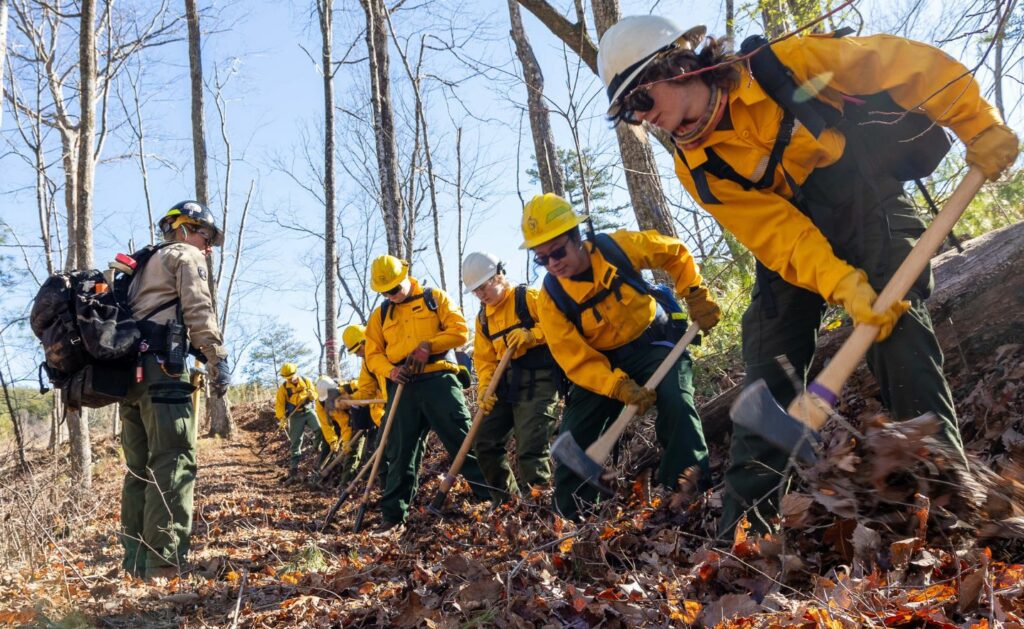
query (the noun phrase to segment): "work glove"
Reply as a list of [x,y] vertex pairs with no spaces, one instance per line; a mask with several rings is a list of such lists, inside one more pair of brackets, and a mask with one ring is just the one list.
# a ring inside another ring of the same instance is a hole
[[536,342],[536,336],[530,328],[518,328],[513,330],[506,335],[505,340],[509,350],[514,351],[521,347],[526,347]]
[[287,419],[286,417],[279,417],[278,420],[278,424],[280,429],[284,430],[286,429]]
[[406,365],[395,366],[388,375],[388,379],[398,384],[407,384],[410,380],[410,376]]
[[708,289],[703,285],[690,287],[690,291],[682,296],[686,304],[691,319],[698,323],[701,330],[706,332],[715,326],[721,319],[721,311],[718,305],[710,296]]
[[231,369],[229,359],[225,357],[219,360],[216,365],[209,365],[210,373],[210,387],[216,397],[223,397],[227,394],[228,388],[231,382]]
[[1004,124],[996,124],[987,128],[972,139],[968,145],[965,158],[967,163],[980,169],[991,182],[997,180],[1008,167],[1014,163],[1019,151],[1019,140],[1013,131]]
[[369,430],[373,425],[368,404],[351,408],[349,415],[349,419],[350,425],[353,431],[364,430]]
[[655,391],[643,387],[633,380],[628,378],[618,383],[612,393],[612,397],[628,405],[637,405],[637,415],[643,415],[656,402],[657,396]]
[[428,342],[423,341],[415,348],[411,354],[406,358],[405,365],[410,375],[417,375],[422,372],[430,357],[430,346]]
[[491,395],[482,397],[478,401],[479,408],[485,416],[490,414],[493,410],[498,400],[496,395]]
[[862,270],[856,269],[842,278],[832,293],[831,301],[841,305],[851,317],[855,325],[876,325],[879,329],[876,341],[880,342],[890,336],[899,317],[911,307],[910,301],[903,300],[896,302],[886,311],[880,314],[873,312],[872,307],[877,298],[877,294],[868,281],[867,274]]
[[330,450],[333,453],[337,453],[340,447],[341,441],[340,439],[336,439],[329,444]]

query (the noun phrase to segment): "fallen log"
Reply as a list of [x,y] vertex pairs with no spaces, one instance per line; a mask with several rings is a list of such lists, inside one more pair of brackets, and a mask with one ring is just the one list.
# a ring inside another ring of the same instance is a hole
[[[952,249],[935,257],[932,262],[935,288],[927,303],[945,359],[945,373],[971,369],[974,362],[1005,344],[1024,342],[1024,221],[969,240],[964,245],[962,253]],[[718,395],[699,407],[705,435],[709,441],[720,439],[731,427],[728,411],[743,385],[736,385]],[[853,326],[845,325],[820,336],[809,379],[815,376],[848,336]],[[852,378],[859,380],[871,377],[863,364]]]

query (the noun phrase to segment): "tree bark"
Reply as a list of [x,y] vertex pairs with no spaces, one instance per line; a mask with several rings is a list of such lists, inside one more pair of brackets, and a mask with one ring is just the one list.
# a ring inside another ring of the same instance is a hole
[[317,0],[317,9],[322,39],[322,57],[321,62],[323,78],[324,102],[324,132],[325,142],[324,151],[325,247],[324,262],[325,284],[325,311],[324,320],[325,372],[336,379],[339,375],[339,369],[337,331],[337,274],[335,176],[334,161],[335,147],[334,95],[333,86],[334,66],[332,56],[333,0]]
[[[196,200],[206,206],[209,206],[207,153],[205,135],[204,100],[204,90],[201,51],[201,32],[196,0],[185,0],[186,20],[188,27],[188,42],[191,90],[191,113]],[[229,438],[233,433],[234,427],[227,399],[213,394],[207,402],[207,415],[210,425],[210,434]],[[217,308],[217,286],[211,256],[207,260],[209,286],[215,312]],[[227,225],[221,225],[222,230],[226,230]]]
[[[990,355],[1002,344],[1024,342],[1024,321],[1019,314],[1024,311],[1024,274],[1019,272],[1024,266],[1024,221],[967,241],[962,254],[952,249],[932,259],[935,288],[927,304],[945,360],[944,369],[946,373],[971,369],[972,365]],[[710,440],[718,438],[731,427],[728,411],[743,386],[737,384],[701,406],[699,410],[706,437]],[[852,331],[848,325],[820,336],[808,379],[813,379]],[[851,379],[870,378],[866,365],[862,364]]]
[[[69,171],[76,180],[77,195],[74,210],[76,217],[75,249],[77,268],[92,269],[92,195],[94,168],[93,148],[95,129],[96,68],[95,47],[95,0],[82,0],[80,7],[79,52],[80,92],[80,118],[77,134],[77,149],[76,170]],[[71,467],[81,489],[90,489],[92,482],[92,462],[91,441],[87,409],[69,410],[67,417],[71,450]]]
[[517,0],[508,0],[511,29],[510,33],[516,46],[516,53],[523,70],[523,78],[527,91],[527,105],[534,144],[537,169],[543,192],[565,196],[564,183],[551,127],[549,111],[544,101],[544,79],[543,74],[524,29]]
[[2,128],[4,103],[4,82],[3,78],[5,65],[7,41],[8,7],[7,0],[0,0],[0,128]]
[[386,7],[382,0],[360,0],[366,19],[366,38],[370,73],[371,101],[374,120],[374,129],[380,188],[380,204],[389,253],[398,257],[407,259],[411,256],[411,243],[405,242],[404,208],[398,185],[394,124],[394,115],[391,102],[388,43],[386,28]]

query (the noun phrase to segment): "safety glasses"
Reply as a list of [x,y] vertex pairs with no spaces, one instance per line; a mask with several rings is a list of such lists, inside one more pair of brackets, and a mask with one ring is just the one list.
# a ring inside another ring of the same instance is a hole
[[616,118],[628,124],[638,125],[642,122],[636,117],[637,112],[646,112],[651,110],[654,106],[654,99],[644,87],[638,86],[623,96],[620,100],[620,107]]
[[392,296],[398,293],[401,289],[401,282],[399,284],[388,290],[384,291],[380,291],[380,294],[386,296]]
[[206,247],[211,246],[214,240],[215,236],[209,229],[205,228],[200,228],[195,231],[199,235],[204,239],[204,243]]
[[539,266],[547,266],[551,260],[555,260],[556,261],[565,258],[568,253],[567,248],[569,241],[567,241],[560,246],[552,250],[547,254],[535,254],[533,259],[535,264]]

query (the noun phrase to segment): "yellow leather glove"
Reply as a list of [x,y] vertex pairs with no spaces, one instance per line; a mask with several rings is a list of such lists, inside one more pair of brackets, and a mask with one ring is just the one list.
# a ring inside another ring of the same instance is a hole
[[492,394],[492,395],[484,397],[478,400],[478,406],[483,412],[485,416],[490,414],[493,410],[498,400],[496,396]]
[[612,393],[612,397],[628,405],[636,405],[638,409],[637,414],[642,416],[656,401],[657,397],[655,391],[643,387],[633,380],[628,378],[619,382]]
[[287,424],[287,418],[285,417],[279,417],[278,420],[279,429],[286,430]]
[[686,304],[691,319],[697,322],[701,330],[706,332],[715,326],[721,319],[721,310],[717,304],[710,296],[708,289],[702,285],[691,287],[689,292],[682,297]]
[[855,269],[840,280],[832,294],[831,301],[841,305],[851,317],[855,325],[865,324],[876,326],[880,329],[875,342],[885,340],[892,332],[894,327],[900,316],[910,308],[910,302],[905,300],[897,301],[886,311],[880,314],[873,311],[872,307],[877,298],[877,294],[868,281],[867,275],[863,270]]
[[1002,123],[988,127],[971,140],[967,148],[965,159],[967,163],[980,169],[991,182],[997,180],[1008,167],[1014,163],[1019,151],[1019,139],[1011,129]]
[[506,343],[510,350],[514,350],[520,347],[526,347],[536,341],[536,336],[531,329],[525,328],[517,328],[508,333],[505,337]]
[[339,439],[335,439],[334,441],[330,443],[330,451],[333,453],[337,453],[340,447],[340,444],[341,440]]

